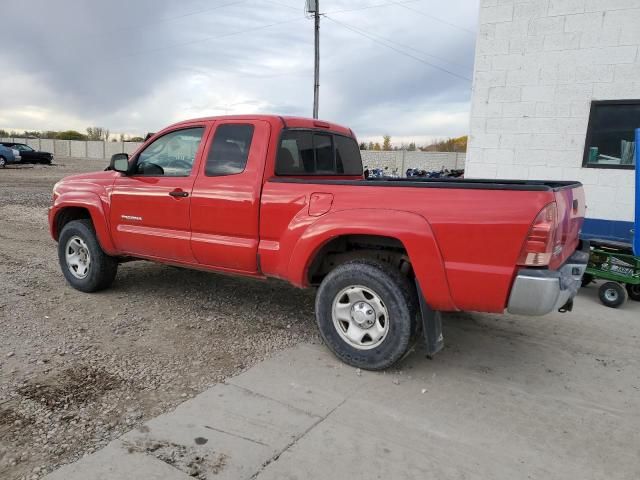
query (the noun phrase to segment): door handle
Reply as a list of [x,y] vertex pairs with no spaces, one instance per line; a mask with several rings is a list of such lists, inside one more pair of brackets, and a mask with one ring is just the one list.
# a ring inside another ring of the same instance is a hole
[[189,195],[189,193],[185,191],[179,190],[175,190],[170,192],[169,191],[169,195],[173,197],[188,197]]

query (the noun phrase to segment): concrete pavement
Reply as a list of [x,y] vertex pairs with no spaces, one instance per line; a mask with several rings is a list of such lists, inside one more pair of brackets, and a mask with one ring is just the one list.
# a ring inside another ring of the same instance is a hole
[[358,371],[339,362],[321,345],[302,345],[284,352],[178,406],[175,411],[157,417],[98,451],[47,476],[48,480],[121,479],[184,479],[196,477],[211,479],[412,479],[416,478],[451,479],[631,479],[640,478],[640,349],[640,304],[631,302],[618,312],[599,305],[594,288],[585,290],[572,314],[555,314],[542,318],[472,314],[449,315],[445,320],[446,349],[433,360],[427,360],[419,349],[407,358],[397,370],[380,373]]

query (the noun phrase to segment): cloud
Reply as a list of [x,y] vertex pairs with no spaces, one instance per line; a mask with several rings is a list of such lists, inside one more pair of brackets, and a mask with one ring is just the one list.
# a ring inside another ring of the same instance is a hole
[[[74,0],[24,0],[3,5],[3,18],[24,18],[23,22],[3,22],[4,38],[0,64],[12,66],[0,78],[0,127],[7,129],[83,129],[89,125],[102,125],[114,132],[141,133],[153,131],[177,120],[206,115],[249,112],[311,115],[313,92],[313,23],[304,17],[301,0],[184,0],[92,1]],[[468,29],[475,29],[478,5],[467,0],[428,1],[418,0],[408,3],[414,11],[394,5],[365,8],[390,2],[386,0],[324,0],[321,7],[328,15],[321,23],[321,75],[320,116],[351,126],[363,139],[388,133],[395,137],[422,138],[466,134],[471,83],[441,70],[471,78],[475,37],[467,32],[433,20],[434,16]],[[34,12],[25,18],[25,9]]]

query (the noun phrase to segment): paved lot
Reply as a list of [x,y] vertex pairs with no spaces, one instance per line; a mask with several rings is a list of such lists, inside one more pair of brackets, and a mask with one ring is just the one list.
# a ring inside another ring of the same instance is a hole
[[0,480],[37,477],[99,448],[148,419],[162,413],[229,376],[245,370],[273,352],[316,338],[313,316],[313,294],[276,282],[262,282],[207,274],[143,262],[122,264],[112,289],[92,295],[81,294],[66,285],[58,265],[55,242],[49,237],[46,216],[54,182],[73,173],[104,169],[105,161],[59,158],[58,165],[0,169]]
[[109,444],[106,448],[49,476],[48,480],[155,478],[180,479],[195,477],[205,479],[418,479],[636,479],[640,477],[640,378],[638,342],[640,331],[640,304],[629,305],[622,311],[613,311],[598,305],[593,287],[581,295],[577,313],[534,319],[465,314],[447,316],[446,331],[448,347],[433,360],[426,359],[419,348],[393,372],[377,373],[359,371],[337,362],[321,345],[302,344],[276,356],[180,405],[177,409],[152,420]]
[[317,341],[313,319],[313,292],[303,292],[279,283],[250,281],[137,262],[123,265],[112,290],[96,295],[83,295],[67,287],[58,269],[54,242],[49,238],[45,222],[52,184],[67,174],[104,168],[104,162],[61,158],[62,166],[0,170],[0,479],[39,478],[55,470],[51,478],[184,478],[191,474],[206,478],[485,478],[640,479],[640,304],[631,302],[618,311],[600,306],[593,286],[582,291],[573,313],[537,318],[475,314],[446,315],[445,324],[446,349],[430,361],[418,349],[395,370],[377,374],[359,372],[335,361]]

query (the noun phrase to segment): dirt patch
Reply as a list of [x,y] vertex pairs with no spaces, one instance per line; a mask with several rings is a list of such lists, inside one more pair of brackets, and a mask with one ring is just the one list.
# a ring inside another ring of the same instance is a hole
[[211,479],[225,468],[228,458],[227,454],[217,453],[202,447],[203,444],[196,442],[196,446],[186,446],[170,442],[151,440],[152,439],[139,443],[126,443],[129,453],[137,452],[148,454],[184,472],[189,476],[203,480]]
[[66,409],[73,404],[77,404],[97,399],[109,391],[119,387],[123,383],[121,379],[102,370],[91,366],[73,366],[58,374],[47,378],[44,383],[29,383],[17,389],[17,392],[25,398],[39,402],[51,409]]

